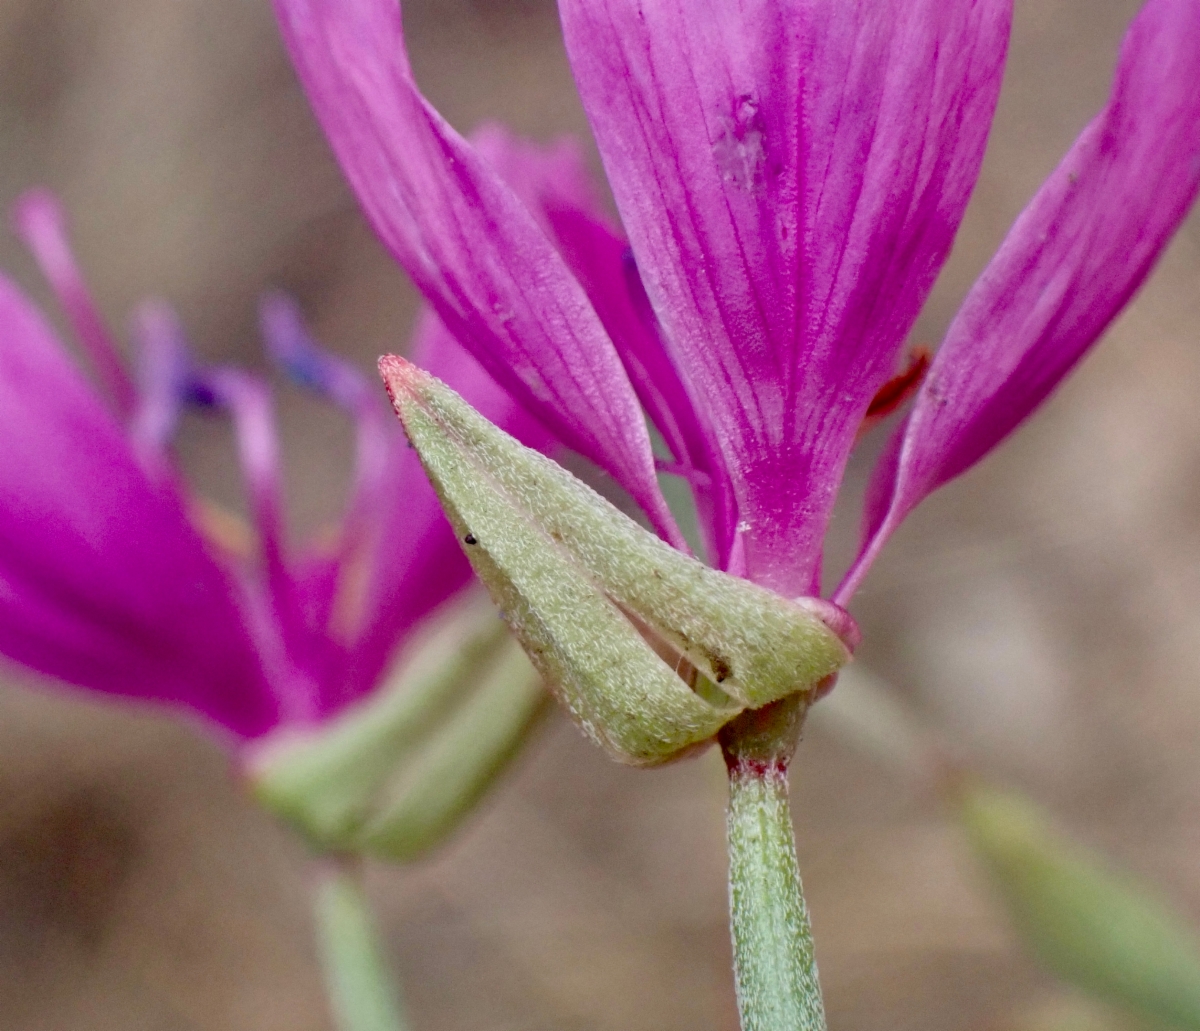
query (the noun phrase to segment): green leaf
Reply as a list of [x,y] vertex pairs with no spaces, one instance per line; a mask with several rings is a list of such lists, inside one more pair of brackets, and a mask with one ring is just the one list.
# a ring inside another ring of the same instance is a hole
[[[739,578],[720,573],[665,544],[552,461],[527,448],[486,421],[448,387],[399,358],[389,357],[380,366],[397,412],[474,567],[539,671],[587,735],[622,760],[637,764],[660,763],[709,738],[738,713],[811,688],[848,661],[848,648],[820,617],[833,609],[815,598],[790,601]],[[675,672],[685,666],[696,671],[696,691]]]
[[1200,948],[1192,931],[1134,879],[1109,871],[1097,857],[1056,833],[1043,815],[1023,799],[970,780],[961,787],[961,814],[975,849],[984,860],[1022,938],[1043,963],[1057,975],[1101,999],[1174,1027],[1200,1031]]

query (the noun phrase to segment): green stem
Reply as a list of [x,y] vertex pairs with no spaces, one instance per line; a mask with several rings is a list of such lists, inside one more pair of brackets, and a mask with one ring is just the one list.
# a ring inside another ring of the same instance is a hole
[[797,861],[794,833],[788,801],[787,770],[808,699],[790,699],[741,716],[722,732],[721,742],[729,773],[730,797],[727,818],[731,922],[738,1003],[743,1031],[826,1031],[826,1021],[815,961],[814,944]]
[[338,1031],[407,1031],[407,1023],[402,1015],[395,986],[389,976],[368,904],[362,889],[357,863],[348,860],[327,866],[318,887],[315,908],[319,947],[332,1014]]

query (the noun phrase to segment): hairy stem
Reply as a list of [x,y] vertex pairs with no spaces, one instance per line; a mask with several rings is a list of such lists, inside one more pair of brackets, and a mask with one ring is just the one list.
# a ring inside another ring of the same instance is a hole
[[745,715],[723,730],[721,741],[729,773],[730,795],[727,819],[731,923],[738,1002],[743,1031],[825,1031],[826,1024],[815,959],[813,939],[799,872],[788,797],[787,770],[803,718],[805,699],[790,699]]
[[348,860],[329,865],[323,872],[315,903],[318,941],[332,1015],[339,1031],[407,1031],[407,1024],[402,1015],[395,986],[389,976],[368,904],[362,889],[357,862]]

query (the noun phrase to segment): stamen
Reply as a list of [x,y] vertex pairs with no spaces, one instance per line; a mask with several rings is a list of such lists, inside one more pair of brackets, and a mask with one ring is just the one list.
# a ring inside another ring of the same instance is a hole
[[[136,406],[130,425],[130,436],[138,453],[152,470],[169,473],[171,467],[165,453],[175,434],[185,404],[211,408],[219,404],[212,386],[202,375],[200,367],[194,358],[182,324],[173,308],[163,300],[151,299],[138,305],[131,321],[131,330],[138,352],[139,387]],[[255,533],[243,518],[209,499],[194,495],[190,499],[192,519],[207,541],[222,552],[243,562],[251,561],[257,547]]]
[[186,402],[212,404],[214,399],[197,381],[197,370],[181,323],[173,309],[160,300],[148,300],[136,308],[132,322],[132,332],[138,347],[140,390],[130,426],[130,434],[136,445],[145,455],[161,455],[173,438],[183,406]]
[[930,347],[919,345],[910,350],[905,369],[887,381],[879,390],[871,402],[858,430],[857,439],[861,439],[869,431],[897,410],[916,393],[923,381],[932,359]]
[[214,403],[228,411],[233,420],[241,467],[258,533],[265,574],[260,587],[252,581],[247,599],[261,654],[274,673],[272,680],[283,712],[288,720],[305,721],[316,719],[320,711],[320,687],[307,671],[305,657],[311,657],[311,636],[307,629],[303,600],[285,554],[285,528],[282,507],[281,458],[270,392],[263,380],[234,368],[217,368],[196,379],[197,401],[209,390]]
[[295,383],[327,397],[348,411],[355,412],[370,389],[367,379],[352,366],[320,348],[309,333],[298,305],[290,296],[277,292],[264,295],[260,302],[260,324],[268,354]]
[[89,357],[121,415],[129,416],[135,408],[135,393],[121,356],[88,288],[70,246],[63,213],[57,199],[48,191],[39,189],[26,192],[12,208],[12,220],[15,231],[28,248],[57,297]]
[[354,419],[356,434],[356,469],[340,539],[342,558],[355,550],[369,532],[385,482],[389,454],[398,432],[380,394],[369,380],[353,366],[322,349],[311,336],[297,303],[284,293],[272,293],[264,296],[260,304],[260,323],[268,354],[294,382],[331,400]]
[[283,530],[280,472],[280,453],[269,390],[262,381],[246,373],[230,368],[218,368],[204,375],[199,382],[210,390],[217,404],[229,411],[234,423],[240,462],[254,516],[268,565],[282,564]]

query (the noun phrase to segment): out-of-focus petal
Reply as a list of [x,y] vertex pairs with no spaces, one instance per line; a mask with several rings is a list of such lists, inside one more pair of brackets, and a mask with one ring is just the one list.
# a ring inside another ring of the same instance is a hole
[[275,0],[275,6],[291,55],[321,123],[373,227],[446,324],[502,384],[565,442],[614,475],[645,509],[656,526],[678,544],[683,542],[658,488],[647,429],[633,388],[586,294],[530,212],[480,156],[429,106],[417,89],[408,66],[397,0]]
[[[420,621],[469,582],[472,572],[414,450],[409,447],[397,423],[394,445],[379,502],[377,532],[363,559],[363,568],[372,574],[363,587],[361,616],[363,624],[346,656],[347,668],[331,704],[337,706],[370,690],[380,677],[398,642]],[[481,414],[529,446],[544,451],[555,445],[555,438],[521,407],[456,340],[432,311],[425,311],[418,322],[412,349],[414,361],[455,387]]]
[[322,705],[328,714],[373,689],[394,657],[397,646],[426,616],[468,584],[472,573],[414,452],[402,443],[394,450],[388,470],[389,494],[380,509],[376,532],[359,555],[348,556],[363,579],[348,586],[359,595],[343,594],[343,604],[357,606],[357,611],[335,609],[333,617],[354,619],[354,636],[344,644],[336,674],[327,678]]
[[933,490],[972,466],[1023,421],[1071,370],[1137,290],[1193,202],[1200,184],[1200,5],[1193,0],[1149,0],[1124,40],[1109,104],[1086,129],[1019,218],[954,319],[893,450],[894,460],[879,466],[868,500],[865,549],[836,596],[843,602],[853,593],[880,547],[908,513]]
[[171,482],[153,482],[146,476],[122,430],[70,362],[43,319],[12,285],[0,278],[0,437],[5,451],[0,466],[0,654],[44,674],[98,691],[176,703],[204,714],[236,734],[249,737],[268,730],[278,715],[226,577],[209,555]]
[[56,197],[46,189],[32,189],[21,196],[14,206],[12,214],[15,230],[29,248],[67,315],[87,354],[121,414],[129,415],[135,407],[135,393],[116,346],[78,265],[68,239],[65,216]]
[[708,405],[739,496],[741,542],[749,574],[784,593],[809,593],[818,572],[820,545],[844,464],[870,399],[892,371],[896,354],[946,256],[977,174],[1001,78],[1010,14],[1010,0],[905,0],[884,4],[862,0],[560,0],[568,51],[638,265],[677,362]]

